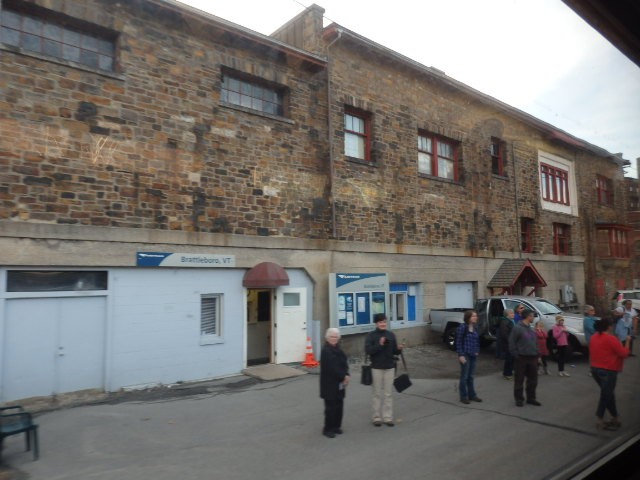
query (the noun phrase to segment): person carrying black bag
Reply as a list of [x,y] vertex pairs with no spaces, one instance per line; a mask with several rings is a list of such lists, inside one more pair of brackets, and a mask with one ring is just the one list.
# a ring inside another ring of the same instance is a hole
[[325,337],[326,342],[321,352],[320,369],[320,396],[325,402],[323,435],[329,438],[335,438],[336,434],[343,434],[341,427],[343,414],[345,391],[350,379],[347,357],[338,344],[340,339],[340,334],[338,328],[328,328]]
[[367,335],[365,341],[365,352],[369,356],[371,364],[373,381],[372,386],[372,417],[373,425],[381,426],[383,422],[388,426],[394,426],[393,411],[393,387],[395,368],[395,355],[399,355],[402,351],[403,345],[398,345],[395,335],[387,329],[387,318],[385,314],[379,313],[374,316],[374,321],[376,325],[376,329]]

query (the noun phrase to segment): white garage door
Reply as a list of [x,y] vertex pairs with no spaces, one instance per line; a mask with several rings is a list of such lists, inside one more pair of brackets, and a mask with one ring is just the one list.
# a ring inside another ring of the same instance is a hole
[[43,396],[93,388],[104,389],[104,371],[105,317],[106,299],[102,297],[73,298],[11,299],[6,302],[4,346],[2,356],[2,375],[3,385],[1,402],[37,396]]
[[454,283],[447,283],[445,292],[446,298],[445,300],[446,304],[446,308],[468,308],[470,309],[474,307],[474,301],[473,282],[456,282]]

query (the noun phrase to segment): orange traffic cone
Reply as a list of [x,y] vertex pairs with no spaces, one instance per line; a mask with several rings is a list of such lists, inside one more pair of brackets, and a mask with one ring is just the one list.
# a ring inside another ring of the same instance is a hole
[[307,337],[307,342],[305,359],[303,363],[300,365],[307,367],[311,367],[311,368],[319,366],[319,362],[315,360],[311,343],[311,341],[310,337]]

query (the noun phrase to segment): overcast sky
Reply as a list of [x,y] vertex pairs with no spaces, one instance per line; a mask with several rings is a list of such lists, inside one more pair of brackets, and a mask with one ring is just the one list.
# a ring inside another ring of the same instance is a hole
[[[621,152],[633,164],[626,174],[637,177],[636,158],[640,156],[640,69],[579,17],[560,0],[387,0],[315,0],[325,11],[325,25],[334,22],[427,66],[438,68],[451,77],[587,141],[614,153]],[[314,2],[293,0],[184,0],[188,4],[267,36]]]

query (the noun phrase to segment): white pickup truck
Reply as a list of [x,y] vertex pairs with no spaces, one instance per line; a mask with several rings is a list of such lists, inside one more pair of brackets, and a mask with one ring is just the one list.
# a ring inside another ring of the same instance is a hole
[[[583,317],[575,314],[564,312],[555,304],[543,298],[539,297],[504,295],[506,296],[495,296],[478,300],[475,307],[479,317],[478,324],[479,332],[484,343],[489,343],[495,340],[496,330],[505,309],[515,309],[518,304],[524,304],[526,308],[535,312],[535,321],[542,321],[545,329],[549,331],[555,323],[555,315],[562,315],[565,319],[564,323],[569,333],[569,345],[567,354],[570,356],[572,352],[585,352],[586,346],[583,325]],[[454,349],[455,345],[455,336],[458,325],[463,322],[464,308],[455,308],[451,309],[431,309],[429,315],[432,330],[442,333],[444,342]],[[549,332],[549,345],[552,355],[555,351],[555,343],[553,337]]]

